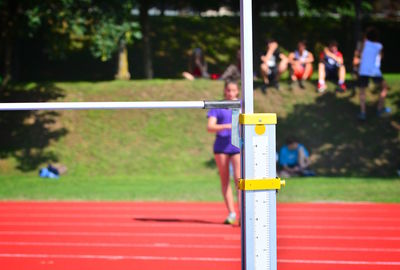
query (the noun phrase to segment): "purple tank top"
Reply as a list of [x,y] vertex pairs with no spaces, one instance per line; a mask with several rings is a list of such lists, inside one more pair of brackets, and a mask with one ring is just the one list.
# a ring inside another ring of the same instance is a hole
[[[232,122],[232,113],[231,109],[210,109],[208,113],[207,117],[215,117],[217,120],[217,124],[231,124]],[[229,129],[224,129],[224,130],[217,132],[217,136],[222,137],[231,137],[231,130]]]

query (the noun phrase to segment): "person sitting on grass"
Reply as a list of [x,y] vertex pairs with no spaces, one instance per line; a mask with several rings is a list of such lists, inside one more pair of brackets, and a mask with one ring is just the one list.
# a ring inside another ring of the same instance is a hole
[[309,154],[304,145],[300,144],[295,138],[290,137],[286,139],[286,144],[280,149],[279,154],[279,158],[278,162],[279,172],[280,177],[303,176],[311,176],[316,175],[309,168],[310,163],[309,158]]
[[345,78],[346,72],[344,64],[343,57],[342,53],[338,49],[338,45],[336,41],[332,40],[329,43],[328,47],[324,48],[323,52],[321,52],[320,57],[320,62],[318,66],[318,76],[319,74],[318,83],[318,92],[321,93],[325,91],[327,87],[324,79],[333,80],[337,80],[338,84],[337,89],[338,92],[346,92]]
[[382,73],[380,68],[383,49],[383,45],[379,41],[379,33],[376,28],[371,28],[367,29],[366,33],[362,47],[360,60],[359,73],[358,85],[360,88],[360,92],[359,96],[360,100],[360,112],[358,116],[358,120],[365,121],[366,119],[366,89],[368,86],[370,78],[377,85],[381,88],[377,109],[377,115],[380,116],[390,113],[390,109],[385,107],[384,104],[388,89],[388,86],[386,82],[383,78]]
[[219,79],[219,80],[228,81],[239,81],[241,78],[241,71],[240,73],[241,67],[241,52],[239,48],[236,53],[236,63],[234,64],[229,65]]
[[261,62],[260,69],[264,84],[264,88],[269,84],[273,85],[279,91],[279,79],[282,73],[286,71],[288,66],[288,60],[287,56],[280,52],[279,45],[274,39],[269,39],[266,43],[266,53],[261,56]]
[[313,54],[306,49],[306,42],[307,41],[303,40],[298,42],[297,46],[297,50],[289,54],[289,61],[291,74],[291,78],[292,82],[298,81],[300,88],[304,89],[303,81],[311,78],[313,70],[312,63],[314,62],[314,58]]
[[193,80],[196,78],[210,78],[210,76],[207,70],[208,67],[206,62],[204,53],[203,52],[200,48],[195,48],[193,51],[191,56],[189,60],[189,72],[183,72],[182,75],[185,78],[189,80]]

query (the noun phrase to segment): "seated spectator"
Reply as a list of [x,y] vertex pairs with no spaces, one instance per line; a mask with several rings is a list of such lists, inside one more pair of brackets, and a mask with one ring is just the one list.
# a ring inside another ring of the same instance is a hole
[[337,91],[342,92],[346,92],[345,78],[346,72],[344,64],[343,57],[342,53],[338,50],[338,46],[337,42],[333,40],[329,43],[328,47],[323,50],[320,55],[320,62],[318,66],[318,76],[319,74],[318,83],[318,92],[323,93],[327,88],[326,84],[324,79],[331,80],[339,82],[338,83]]
[[193,80],[196,78],[209,78],[210,76],[208,73],[207,69],[207,65],[203,51],[199,48],[195,48],[193,51],[189,61],[189,72],[186,72],[186,71],[182,73],[183,77],[189,80]]
[[275,40],[269,39],[266,43],[266,52],[261,57],[261,63],[260,67],[261,75],[263,79],[265,85],[271,84],[275,86],[279,91],[279,79],[282,73],[286,71],[288,66],[288,58],[284,54],[280,52],[279,45]]
[[224,72],[219,79],[225,81],[239,81],[241,78],[241,71],[240,73],[241,67],[241,52],[239,49],[236,54],[236,64],[232,64],[228,66],[226,70]]
[[303,40],[298,42],[297,49],[293,52],[289,54],[289,61],[291,74],[291,78],[292,82],[298,81],[300,88],[304,89],[303,81],[311,78],[313,70],[312,64],[314,60],[313,54],[306,49],[306,41]]
[[303,176],[311,176],[316,175],[309,168],[310,163],[309,160],[309,154],[305,147],[301,144],[297,142],[296,138],[287,138],[286,143],[279,151],[279,158],[278,165],[280,171],[279,172],[280,177]]

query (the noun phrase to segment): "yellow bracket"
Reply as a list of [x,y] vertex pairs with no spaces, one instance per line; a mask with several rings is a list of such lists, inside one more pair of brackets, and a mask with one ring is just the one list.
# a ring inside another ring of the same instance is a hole
[[266,125],[277,124],[277,117],[275,113],[257,113],[255,114],[240,114],[239,117],[239,123],[243,125]]
[[240,179],[239,185],[239,189],[242,190],[277,190],[281,189],[281,186],[285,187],[285,180],[281,180],[280,178],[272,178],[268,179]]

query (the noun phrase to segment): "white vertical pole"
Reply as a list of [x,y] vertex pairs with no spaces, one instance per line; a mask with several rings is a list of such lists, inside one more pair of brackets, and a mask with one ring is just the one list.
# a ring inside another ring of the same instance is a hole
[[242,113],[253,113],[253,61],[252,38],[252,0],[240,0],[240,19],[241,41],[241,80],[242,84],[243,106]]
[[[242,270],[253,270],[255,269],[276,270],[277,266],[276,241],[276,190],[243,190],[241,194],[242,203],[241,208]],[[275,136],[275,124],[269,124],[263,125],[265,129],[261,128],[262,132],[256,132],[255,128],[257,124],[242,124],[241,135],[243,139],[243,143],[241,149],[241,179],[272,179],[276,177],[276,170],[275,157],[276,153]],[[243,105],[242,113],[246,115],[253,115],[253,89],[252,18],[252,0],[240,0],[241,53],[241,70]]]

